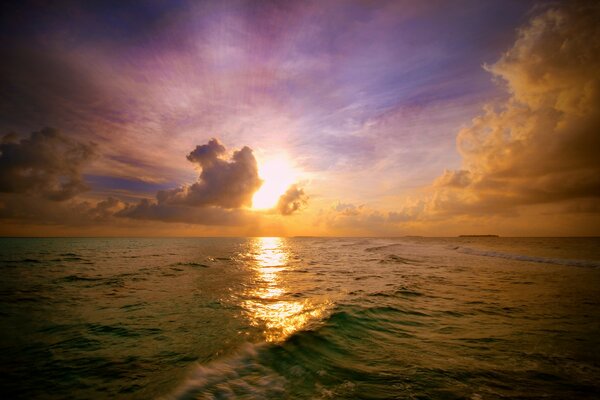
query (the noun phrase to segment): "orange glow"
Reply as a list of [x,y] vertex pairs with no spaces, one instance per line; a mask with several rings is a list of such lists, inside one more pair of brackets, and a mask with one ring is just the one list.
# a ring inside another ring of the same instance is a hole
[[247,311],[253,325],[265,327],[265,337],[267,341],[276,341],[283,340],[290,335],[304,327],[308,321],[322,314],[324,307],[314,307],[307,302],[287,299],[283,298],[286,290],[279,273],[288,268],[287,264],[291,254],[285,247],[285,240],[281,238],[257,238],[255,244],[255,268],[257,275],[256,285],[249,293],[251,300],[247,300],[243,304]]
[[280,157],[269,159],[264,162],[259,164],[259,175],[264,181],[260,189],[254,194],[253,201],[253,208],[258,209],[267,209],[272,208],[277,204],[279,197],[297,180],[297,174],[290,161],[286,157],[280,156]]

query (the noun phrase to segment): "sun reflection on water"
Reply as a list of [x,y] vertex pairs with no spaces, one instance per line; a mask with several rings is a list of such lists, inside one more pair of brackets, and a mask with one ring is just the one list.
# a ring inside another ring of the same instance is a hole
[[255,285],[248,292],[248,299],[242,303],[249,315],[254,326],[264,326],[264,333],[267,341],[280,341],[302,328],[311,319],[319,316],[322,312],[322,308],[316,308],[306,301],[299,301],[295,299],[286,298],[286,283],[280,273],[290,268],[289,264],[291,253],[283,238],[271,237],[256,238],[252,244],[253,261],[252,266],[256,273]]

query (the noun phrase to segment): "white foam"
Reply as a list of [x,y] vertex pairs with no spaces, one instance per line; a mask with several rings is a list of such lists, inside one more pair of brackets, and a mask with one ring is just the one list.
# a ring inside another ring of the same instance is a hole
[[285,390],[286,379],[271,369],[261,364],[258,358],[258,354],[265,345],[258,345],[246,344],[238,354],[226,359],[212,362],[206,365],[197,365],[180,388],[165,398],[175,400],[200,399],[204,400],[221,399],[256,399],[277,398],[281,397]]

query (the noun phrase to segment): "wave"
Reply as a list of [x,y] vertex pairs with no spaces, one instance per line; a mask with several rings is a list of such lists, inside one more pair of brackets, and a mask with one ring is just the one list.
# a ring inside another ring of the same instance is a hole
[[209,268],[212,266],[211,265],[203,263],[193,262],[178,262],[171,265],[176,266],[186,266],[204,268]]
[[[294,333],[281,343],[246,344],[235,353],[227,358],[196,366],[182,386],[166,398],[180,400],[234,398],[244,399],[267,398],[279,399],[294,398],[356,398],[365,395],[357,392],[358,388],[382,384],[380,374],[372,361],[386,359],[386,346],[398,346],[401,339],[412,336],[406,331],[407,321],[423,317],[395,307],[378,307],[338,306],[334,312],[324,319],[315,323],[312,328]],[[389,385],[387,381],[383,390]]]
[[521,261],[542,263],[559,265],[583,267],[600,267],[600,262],[591,260],[572,259],[552,258],[526,255],[513,253],[509,253],[486,250],[469,248],[470,247],[455,246],[452,249],[464,254],[501,258]]
[[417,264],[420,262],[419,261],[399,256],[394,254],[391,254],[386,257],[378,261],[381,264],[393,263],[400,264]]
[[76,282],[80,281],[87,282],[91,282],[100,281],[104,279],[105,278],[89,277],[82,276],[76,275],[69,275],[55,280],[55,282]]
[[403,245],[404,244],[396,243],[392,243],[394,244],[389,244],[371,247],[366,248],[365,251],[370,252],[376,252],[382,250],[384,250],[397,247],[402,247]]
[[213,362],[205,366],[201,365],[196,366],[186,382],[174,393],[166,397],[166,399],[190,400],[196,399],[234,398],[247,399],[270,397],[275,398],[279,397],[285,393],[285,378],[270,368],[261,363],[259,353],[265,351],[266,345],[254,345],[248,344],[239,351],[237,355],[227,359]]
[[5,264],[40,264],[44,262],[44,261],[38,259],[30,258],[22,258],[24,259],[13,260],[15,259],[0,260],[0,263]]

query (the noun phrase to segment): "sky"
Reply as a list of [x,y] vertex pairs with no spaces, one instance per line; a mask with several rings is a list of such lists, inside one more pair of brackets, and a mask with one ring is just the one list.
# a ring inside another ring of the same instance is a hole
[[0,236],[376,236],[490,234],[509,236],[600,235],[600,26],[600,4],[590,1],[306,1],[38,1],[3,2],[0,11]]

